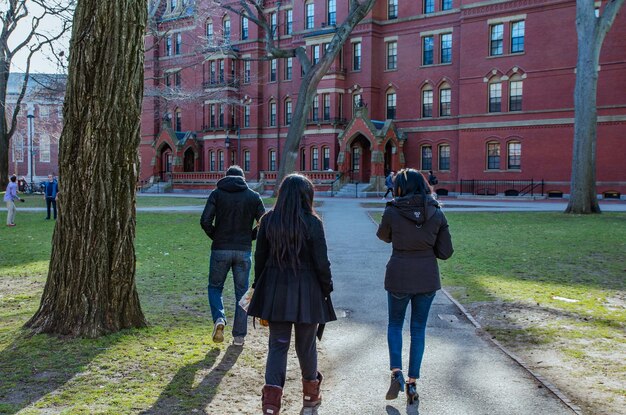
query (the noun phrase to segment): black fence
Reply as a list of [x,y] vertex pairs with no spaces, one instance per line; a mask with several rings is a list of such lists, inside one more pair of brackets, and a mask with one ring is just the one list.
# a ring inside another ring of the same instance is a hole
[[544,180],[536,181],[534,179],[526,180],[466,180],[460,179],[460,195],[466,194],[477,195],[488,195],[523,196],[528,195],[532,196],[539,195],[544,196]]

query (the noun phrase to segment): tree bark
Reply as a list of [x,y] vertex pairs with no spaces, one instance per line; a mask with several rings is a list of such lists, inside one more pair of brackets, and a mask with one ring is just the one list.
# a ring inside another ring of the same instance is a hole
[[596,19],[593,0],[577,0],[577,9],[576,20],[578,44],[578,53],[576,71],[576,79],[574,95],[575,117],[570,198],[565,213],[583,214],[596,213],[601,213],[597,198],[596,187],[597,98],[597,86],[600,51],[606,34],[612,25],[618,10],[623,4],[625,0],[611,0],[606,4],[601,16]]
[[50,333],[73,336],[95,337],[127,328],[143,327],[147,324],[141,309],[135,283],[135,188],[138,172],[138,154],[140,119],[143,88],[143,38],[146,26],[147,6],[146,1],[126,0],[79,0],[74,18],[70,55],[68,82],[64,107],[64,126],[60,141],[60,177],[59,216],[55,227],[49,273],[39,309],[25,325],[37,333]]

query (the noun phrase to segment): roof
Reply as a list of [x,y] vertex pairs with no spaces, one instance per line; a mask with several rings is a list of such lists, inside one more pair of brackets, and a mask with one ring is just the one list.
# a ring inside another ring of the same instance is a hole
[[[42,88],[47,88],[55,92],[57,91],[63,95],[65,92],[65,87],[67,78],[67,74],[54,74],[32,73],[29,76],[26,95],[29,95],[34,93]],[[19,95],[24,81],[25,73],[11,72],[9,75],[7,90],[7,95]]]

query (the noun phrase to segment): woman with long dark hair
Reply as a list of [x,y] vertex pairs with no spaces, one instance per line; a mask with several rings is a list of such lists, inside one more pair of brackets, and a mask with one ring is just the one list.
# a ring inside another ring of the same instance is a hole
[[258,317],[269,322],[269,345],[262,398],[263,414],[276,415],[280,412],[282,393],[286,378],[287,354],[289,350],[292,328],[295,332],[295,346],[301,369],[303,388],[303,408],[315,408],[321,404],[320,385],[323,377],[317,370],[316,334],[320,336],[325,323],[336,319],[330,297],[333,287],[323,226],[313,207],[313,185],[309,179],[299,174],[291,174],[282,181],[274,209],[266,213],[261,220],[256,243],[254,292],[248,310],[249,316]]
[[[447,260],[454,252],[446,218],[432,194],[432,190],[425,178],[419,171],[412,169],[403,169],[395,176],[394,189],[395,199],[387,203],[377,235],[383,241],[392,243],[392,254],[387,265],[385,280],[385,288],[388,293],[388,341],[391,375],[391,383],[385,398],[390,400],[397,398],[398,394],[406,388],[407,403],[411,404],[419,399],[415,382],[420,376],[420,369],[425,346],[425,331],[429,310],[436,293],[441,287],[437,259]],[[411,339],[408,372],[408,379],[406,385],[402,371],[402,329],[407,307],[411,303],[410,335]]]

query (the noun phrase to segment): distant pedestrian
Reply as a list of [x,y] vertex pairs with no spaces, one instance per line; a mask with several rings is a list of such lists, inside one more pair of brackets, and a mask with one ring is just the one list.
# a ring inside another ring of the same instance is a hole
[[57,207],[56,207],[58,191],[58,183],[52,174],[48,174],[48,181],[43,183],[44,199],[46,202],[47,211],[47,215],[46,220],[50,220],[51,206],[53,211],[53,216],[56,221],[57,217]]
[[432,170],[429,170],[428,180],[428,184],[431,186],[436,186],[434,185],[438,184],[438,180],[436,176],[434,174]]
[[323,377],[318,370],[317,360],[316,337],[321,338],[325,322],[337,320],[330,298],[333,286],[323,225],[313,208],[314,189],[310,180],[302,175],[290,174],[281,183],[275,208],[267,213],[261,220],[256,246],[254,291],[248,311],[249,315],[269,321],[269,343],[265,374],[265,384],[262,390],[262,413],[276,415],[280,413],[282,393],[286,378],[287,360],[292,330],[295,330],[295,349],[299,360],[303,386],[303,409],[319,407],[322,398],[320,388]]
[[232,269],[235,292],[235,312],[232,333],[234,346],[243,346],[247,332],[247,316],[245,311],[237,304],[248,289],[251,264],[251,245],[256,233],[253,226],[256,219],[257,223],[265,212],[265,207],[258,193],[248,188],[243,171],[239,166],[233,165],[226,172],[226,176],[217,182],[217,187],[209,196],[201,218],[201,227],[212,240],[210,260],[208,298],[214,326],[212,338],[215,343],[223,342],[224,338],[223,333],[226,323],[222,294],[228,272]]
[[402,329],[407,307],[411,303],[410,333],[411,337],[408,376],[406,387],[407,402],[411,404],[419,399],[415,382],[420,376],[420,369],[425,346],[425,331],[429,310],[436,293],[441,287],[437,259],[448,259],[454,252],[446,218],[437,202],[431,195],[432,191],[425,178],[419,171],[412,169],[402,169],[396,176],[394,186],[396,198],[387,205],[377,232],[378,238],[388,243],[392,243],[392,254],[386,268],[385,288],[388,293],[388,328],[387,332],[391,375],[391,383],[386,396],[387,400],[395,399],[406,386],[402,372]]
[[387,188],[387,190],[385,194],[382,199],[386,200],[388,194],[391,193],[393,199],[394,196],[393,187],[394,172],[390,171],[385,180],[385,184]]
[[4,197],[4,201],[6,202],[7,210],[7,218],[6,225],[10,227],[14,227],[15,225],[14,221],[15,217],[16,209],[14,201],[19,199],[21,202],[25,202],[25,200],[17,196],[17,177],[14,175],[12,175],[8,184],[6,190]]

